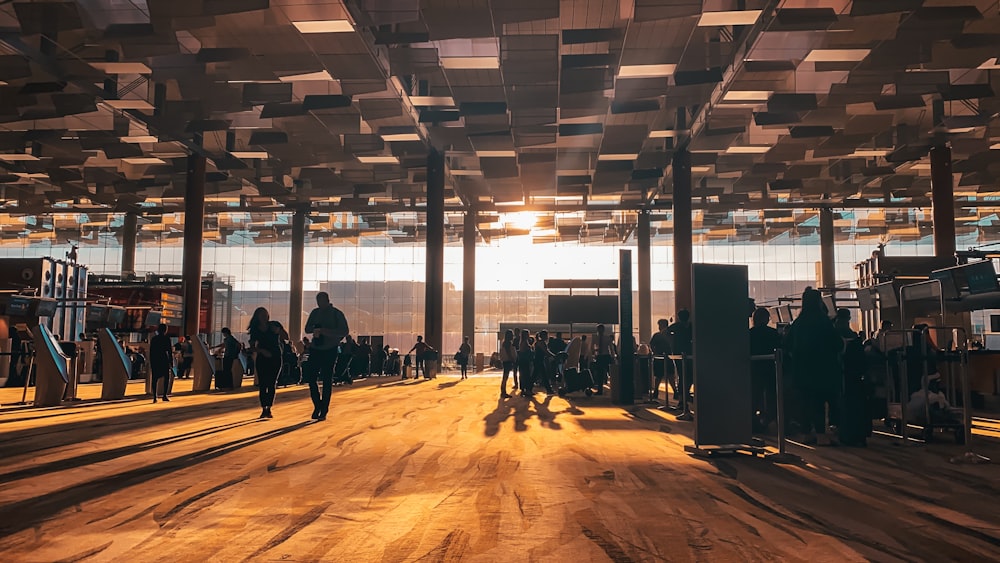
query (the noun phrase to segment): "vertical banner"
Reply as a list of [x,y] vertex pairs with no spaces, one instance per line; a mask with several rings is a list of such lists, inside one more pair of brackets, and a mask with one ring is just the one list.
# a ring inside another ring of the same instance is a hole
[[748,268],[742,265],[694,264],[692,270],[692,304],[694,371],[695,445],[700,446],[720,446],[750,444],[752,438],[751,423],[752,418],[749,331],[746,311],[748,300]]
[[633,340],[633,310],[632,269],[631,250],[620,249],[619,294],[619,333],[620,337],[619,356],[619,363],[618,392],[613,394],[619,404],[629,405],[634,403],[635,389],[634,372],[634,358],[635,348]]

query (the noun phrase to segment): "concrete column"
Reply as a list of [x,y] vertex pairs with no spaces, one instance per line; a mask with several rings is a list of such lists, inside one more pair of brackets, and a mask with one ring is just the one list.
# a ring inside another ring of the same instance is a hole
[[946,256],[951,257],[955,255],[956,249],[955,223],[954,212],[954,184],[952,170],[952,158],[950,146],[937,146],[930,150],[933,217],[933,237],[935,256],[942,257]]
[[476,270],[476,246],[478,235],[476,228],[476,211],[470,210],[466,213],[463,232],[463,336],[469,336],[473,354],[475,353],[475,328]]
[[131,273],[135,273],[135,259],[137,244],[137,234],[138,226],[137,221],[138,217],[136,212],[127,212],[124,217],[124,222],[122,234],[122,255],[121,270],[123,277]]
[[182,274],[183,286],[183,326],[185,335],[194,336],[198,334],[199,323],[201,282],[203,234],[205,206],[205,186],[206,160],[204,156],[192,154],[187,159],[187,178],[185,194],[185,207]]
[[673,187],[673,237],[675,292],[674,296],[675,312],[681,309],[691,309],[692,233],[692,188],[691,155],[687,149],[680,149],[674,153],[672,163]]
[[445,158],[444,153],[432,148],[427,157],[426,173],[427,177],[426,237],[425,315],[424,339],[431,346],[441,352],[443,338],[443,282],[444,216]]
[[821,269],[821,274],[820,285],[825,288],[832,288],[836,286],[835,243],[834,237],[833,212],[830,208],[821,208],[819,211],[820,233]]
[[298,343],[302,336],[303,322],[302,318],[303,306],[304,260],[304,251],[306,232],[306,220],[307,208],[300,207],[296,209],[292,219],[291,253],[290,268],[290,294],[288,328],[290,340],[294,343]]
[[638,301],[639,317],[638,321],[639,333],[639,342],[647,342],[652,334],[651,289],[651,270],[650,247],[651,242],[650,227],[650,211],[643,210],[638,213],[636,235],[638,249],[637,254],[638,284]]

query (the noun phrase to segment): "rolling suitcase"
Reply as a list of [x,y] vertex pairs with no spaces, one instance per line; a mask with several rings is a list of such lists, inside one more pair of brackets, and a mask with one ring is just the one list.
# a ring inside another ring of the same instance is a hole
[[559,390],[559,395],[561,396],[578,391],[583,390],[587,396],[592,396],[594,385],[593,377],[589,369],[585,369],[581,371],[574,367],[565,370],[563,380],[563,385]]

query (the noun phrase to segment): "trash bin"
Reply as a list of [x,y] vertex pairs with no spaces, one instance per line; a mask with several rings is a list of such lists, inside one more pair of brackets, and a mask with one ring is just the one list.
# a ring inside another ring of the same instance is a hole
[[475,353],[475,371],[479,372],[484,371],[485,367],[485,357],[484,353]]

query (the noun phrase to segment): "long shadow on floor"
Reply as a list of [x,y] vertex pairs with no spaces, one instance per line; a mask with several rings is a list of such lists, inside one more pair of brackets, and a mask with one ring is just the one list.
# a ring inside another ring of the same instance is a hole
[[[566,413],[580,416],[584,412],[571,403],[565,410],[554,411],[549,408],[553,395],[546,396],[544,400],[540,402],[533,395],[528,399],[516,395],[509,397],[501,397],[498,401],[496,409],[483,418],[485,425],[484,432],[485,436],[490,437],[497,435],[503,422],[512,417],[514,418],[514,431],[521,432],[528,430],[527,421],[534,416],[538,417],[542,427],[554,430],[561,430],[562,426],[556,420],[557,415]],[[530,408],[533,404],[535,408],[533,412]]]
[[158,447],[170,445],[188,440],[200,438],[258,422],[254,419],[220,425],[131,445],[114,448],[90,453],[65,459],[61,459],[22,469],[0,474],[0,483],[7,483],[23,479],[108,461],[121,457],[146,451]]
[[[178,470],[183,470],[232,452],[275,438],[285,435],[312,424],[311,420],[267,431],[158,462],[51,492],[43,495],[6,505],[0,519],[0,536],[16,533],[32,527],[64,510],[151,480]],[[243,475],[221,486],[230,486],[247,479],[250,475]]]
[[[175,399],[168,407],[150,404],[148,410],[112,416],[40,426],[36,428],[22,429],[0,432],[0,459],[31,453],[97,439],[119,432],[139,428],[151,429],[160,426],[167,426],[191,420],[192,416],[211,417],[225,415],[244,410],[253,411],[259,409],[258,396],[255,390],[219,394],[227,399],[208,403],[202,402],[185,405],[182,400]],[[299,389],[281,394],[282,400],[292,400],[308,397],[308,388],[304,386]]]

